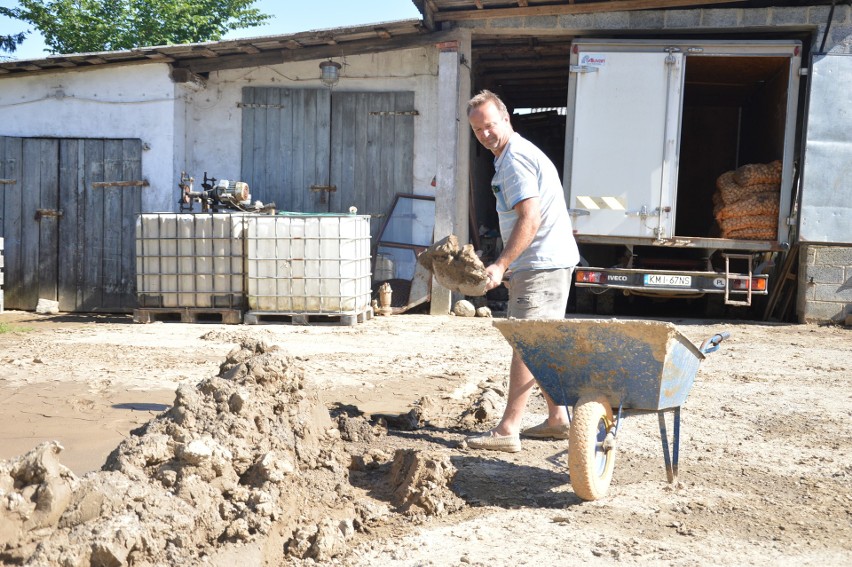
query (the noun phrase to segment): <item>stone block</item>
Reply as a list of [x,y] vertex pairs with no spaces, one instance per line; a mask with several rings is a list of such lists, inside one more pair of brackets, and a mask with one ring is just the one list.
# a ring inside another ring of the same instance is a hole
[[532,16],[524,18],[524,28],[529,29],[555,29],[558,25],[558,16],[554,15],[548,16]]
[[846,316],[846,306],[842,303],[828,302],[810,301],[805,303],[804,309],[800,315],[801,322],[809,323],[826,322],[841,322],[845,320]]
[[664,23],[664,27],[668,29],[693,28],[700,26],[701,16],[701,10],[669,10],[665,12]]
[[593,29],[594,25],[594,14],[570,14],[558,16],[557,25],[560,29],[571,30],[586,30]]
[[807,15],[808,23],[813,24],[820,24],[824,25],[828,20],[828,16],[830,11],[830,6],[826,5],[821,6],[812,6],[808,8]]
[[496,18],[488,20],[489,27],[502,29],[509,28],[513,28],[518,29],[524,27],[525,18],[519,17],[509,17],[507,18]]
[[843,267],[820,265],[813,265],[806,268],[803,274],[805,282],[817,284],[835,284],[840,285],[845,282],[845,271]]
[[771,15],[771,8],[749,8],[743,10],[741,25],[744,27],[764,27],[770,25]]
[[833,284],[814,284],[814,301],[821,302],[836,302],[843,305],[852,302],[852,287],[846,287]]
[[735,28],[739,26],[742,15],[742,10],[738,9],[707,9],[702,11],[700,26],[704,28]]
[[800,25],[808,22],[808,7],[774,7],[773,12],[772,23],[775,25]]
[[815,253],[814,265],[823,265],[847,267],[852,265],[852,247],[842,246],[813,246]]
[[630,29],[659,29],[664,27],[664,11],[654,10],[643,11],[633,11],[629,12]]
[[630,25],[629,12],[607,12],[603,13],[598,13],[594,14],[594,27],[598,29],[629,29]]

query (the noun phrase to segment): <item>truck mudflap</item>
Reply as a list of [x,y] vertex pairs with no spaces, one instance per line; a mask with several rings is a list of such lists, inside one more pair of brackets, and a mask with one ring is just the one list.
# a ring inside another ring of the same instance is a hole
[[579,287],[596,288],[602,290],[610,289],[621,290],[638,295],[645,295],[667,297],[692,297],[707,294],[728,294],[732,296],[743,295],[768,295],[768,274],[744,274],[709,271],[678,271],[643,269],[582,267],[575,269],[575,284]]

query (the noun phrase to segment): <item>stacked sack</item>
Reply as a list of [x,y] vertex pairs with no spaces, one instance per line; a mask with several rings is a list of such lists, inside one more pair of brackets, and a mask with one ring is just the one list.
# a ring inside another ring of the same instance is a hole
[[722,174],[716,181],[717,192],[713,194],[714,214],[721,230],[721,238],[765,240],[775,240],[778,228],[779,198],[782,164],[777,160],[767,164],[748,164]]

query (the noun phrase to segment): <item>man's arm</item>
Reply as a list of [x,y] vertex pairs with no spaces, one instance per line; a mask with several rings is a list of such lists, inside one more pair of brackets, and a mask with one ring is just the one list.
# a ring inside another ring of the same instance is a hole
[[540,203],[538,197],[533,197],[517,202],[514,209],[519,217],[508,240],[505,244],[502,252],[495,262],[487,267],[486,270],[489,280],[486,286],[486,290],[494,289],[501,284],[505,272],[511,263],[517,259],[531,244],[538,231],[541,222]]

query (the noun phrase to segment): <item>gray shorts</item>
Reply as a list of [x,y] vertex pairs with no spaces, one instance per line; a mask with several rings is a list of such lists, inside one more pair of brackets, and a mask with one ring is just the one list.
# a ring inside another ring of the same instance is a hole
[[509,289],[509,302],[507,310],[507,317],[519,319],[564,319],[567,306],[571,280],[574,268],[560,268],[547,270],[527,270],[513,273],[507,285]]

